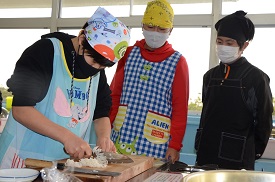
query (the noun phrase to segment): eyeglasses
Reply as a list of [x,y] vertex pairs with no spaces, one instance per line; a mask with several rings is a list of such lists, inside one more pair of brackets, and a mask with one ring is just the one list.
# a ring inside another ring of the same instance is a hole
[[168,28],[164,28],[157,26],[153,26],[145,24],[143,24],[143,28],[148,31],[156,31],[162,33],[167,33],[172,29]]

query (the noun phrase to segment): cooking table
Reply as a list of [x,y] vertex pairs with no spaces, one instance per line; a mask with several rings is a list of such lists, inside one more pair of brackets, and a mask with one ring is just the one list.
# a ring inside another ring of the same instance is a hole
[[[154,173],[155,169],[154,164],[156,163],[154,158],[152,157],[140,156],[129,156],[135,161],[132,163],[114,164],[110,164],[105,168],[100,168],[102,169],[97,168],[95,169],[102,170],[103,170],[115,172],[120,172],[121,174],[120,176],[116,177],[106,176],[102,176],[87,174],[74,173],[73,175],[85,182],[95,181],[106,182],[106,181],[111,182],[120,182],[129,180],[133,178],[134,181],[142,181],[142,180],[147,178]],[[26,164],[28,168],[33,168],[38,170],[42,169],[46,165],[47,167],[51,166],[51,162],[48,162],[48,164],[45,164],[45,161],[33,160],[27,164]],[[43,181],[41,177],[40,176],[34,181],[37,182],[41,182]]]
[[[125,181],[128,182],[139,182],[144,181],[150,177],[150,176],[154,175],[156,171],[159,171],[159,167],[163,165],[165,163],[157,159],[154,159],[153,162],[153,166],[150,168],[139,174],[128,180]],[[243,176],[244,175],[247,173],[249,176],[249,173],[253,173],[254,176],[255,174],[254,175],[255,172],[257,176],[261,175],[265,175],[268,173],[256,171],[240,171],[242,170],[236,171],[237,170],[231,172],[237,172],[238,173],[243,172]],[[39,177],[33,182],[43,182],[43,180]],[[213,173],[217,173],[223,172],[223,170],[218,170],[215,172],[215,170],[212,170]],[[275,174],[275,173],[270,173],[267,175],[274,175],[274,177],[271,179],[275,179]],[[200,172],[195,172],[198,174],[200,174]],[[124,182],[122,181],[124,180],[120,181],[118,182]],[[210,172],[209,170],[208,173]],[[195,173],[190,173],[193,174]],[[164,170],[163,172],[165,172]],[[230,172],[232,171],[228,171]],[[261,179],[260,181],[262,181]]]
[[[191,170],[193,166],[187,166],[184,170],[180,172],[175,172],[177,171],[175,167],[177,166],[181,168],[181,165],[188,165],[184,163],[181,164],[181,162],[177,161],[174,166],[175,169],[171,168],[174,172],[171,172],[167,171],[167,163],[166,163],[161,160],[157,159],[153,159],[153,165],[146,170],[145,170],[137,175],[133,176],[133,177],[126,180],[117,180],[120,182],[126,181],[129,182],[139,182],[144,181],[157,172],[161,172],[162,176],[164,174],[162,173],[177,174],[182,173],[182,177],[188,174],[192,173],[192,171],[192,169],[190,173],[190,168]],[[212,170],[215,169],[211,166],[205,166],[203,170]],[[39,178],[34,181],[36,182],[42,182],[42,180],[43,179]],[[103,180],[91,180],[94,181],[105,181]],[[193,172],[194,172],[200,171],[198,170],[194,170]],[[134,162],[136,159],[133,158]],[[83,181],[86,182],[86,180]],[[194,169],[196,169],[195,167]],[[82,178],[81,180],[83,180]],[[117,181],[116,179],[115,181]],[[167,178],[167,175],[166,176]]]
[[[129,182],[139,182],[143,181],[148,178],[156,172],[156,168],[158,167],[153,167],[149,169],[128,180],[126,181]],[[33,181],[35,182],[43,182],[43,179],[39,176],[38,178]],[[102,180],[97,180],[100,181],[104,181]],[[122,180],[121,182],[123,182]]]

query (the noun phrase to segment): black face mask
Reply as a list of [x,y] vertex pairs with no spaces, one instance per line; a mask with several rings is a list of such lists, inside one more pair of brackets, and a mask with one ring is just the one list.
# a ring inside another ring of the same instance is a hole
[[99,72],[100,70],[101,69],[97,69],[87,63],[84,57],[84,54],[81,55],[77,54],[75,58],[75,67],[77,67],[81,70],[82,74],[84,74],[86,77],[93,76]]

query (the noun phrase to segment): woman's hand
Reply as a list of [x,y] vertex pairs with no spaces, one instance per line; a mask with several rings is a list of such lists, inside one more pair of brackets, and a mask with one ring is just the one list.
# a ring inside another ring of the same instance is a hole
[[71,158],[79,160],[79,159],[86,158],[90,158],[92,155],[92,150],[89,144],[85,141],[72,133],[72,134],[64,143],[64,150]]
[[100,137],[102,138],[98,138],[96,144],[101,150],[102,148],[102,151],[111,152],[116,152],[116,146],[115,148],[114,144],[110,139],[110,137]]
[[110,138],[111,132],[111,126],[110,121],[108,117],[101,117],[103,118],[96,119],[94,122],[94,127],[96,132],[97,140],[96,145],[104,151],[109,152],[116,152],[116,149],[113,142],[112,142]]

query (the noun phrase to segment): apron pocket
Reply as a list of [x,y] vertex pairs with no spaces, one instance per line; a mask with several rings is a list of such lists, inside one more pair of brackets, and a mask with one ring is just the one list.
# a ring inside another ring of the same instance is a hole
[[122,126],[125,119],[127,110],[127,106],[125,105],[120,105],[118,109],[118,112],[113,123],[113,129],[117,132],[119,132]]
[[148,111],[146,118],[146,119],[143,132],[144,132],[144,137],[149,141],[155,144],[163,144],[169,141],[170,137],[170,129],[171,121],[169,117],[155,113],[151,111]]
[[223,132],[222,132],[221,136],[221,140],[219,150],[219,158],[231,161],[237,162],[241,162],[243,159],[244,151],[246,142],[246,138],[247,137],[234,134]]

